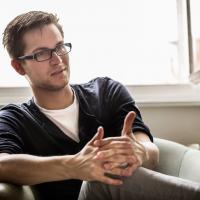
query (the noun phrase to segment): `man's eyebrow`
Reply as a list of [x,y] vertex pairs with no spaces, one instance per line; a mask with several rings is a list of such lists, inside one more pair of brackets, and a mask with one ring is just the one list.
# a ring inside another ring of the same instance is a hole
[[56,46],[63,44],[64,44],[64,41],[61,41],[57,43]]
[[48,50],[50,48],[44,47],[40,47],[35,49],[31,52],[33,53],[38,52],[44,50]]
[[[33,53],[38,52],[44,50],[48,50],[52,48],[44,47],[39,47],[35,49],[31,52]],[[61,41],[57,43],[54,48],[59,45],[64,44],[64,41]]]

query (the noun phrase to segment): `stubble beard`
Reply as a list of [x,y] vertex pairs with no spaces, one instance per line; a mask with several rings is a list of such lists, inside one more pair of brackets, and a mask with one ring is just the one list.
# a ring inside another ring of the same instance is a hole
[[65,78],[61,84],[57,84],[56,86],[56,84],[48,83],[41,83],[37,85],[37,89],[38,88],[41,90],[43,90],[51,92],[57,92],[65,88],[69,83],[70,76],[70,72],[69,68],[65,71],[67,71],[67,76],[66,74]]

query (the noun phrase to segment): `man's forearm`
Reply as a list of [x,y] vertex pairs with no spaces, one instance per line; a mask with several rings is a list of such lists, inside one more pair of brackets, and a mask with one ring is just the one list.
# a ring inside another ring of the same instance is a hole
[[22,184],[31,185],[52,181],[57,181],[66,179],[70,179],[73,170],[72,167],[68,169],[67,166],[72,166],[67,164],[68,161],[70,163],[73,158],[73,156],[61,156],[41,157],[23,154],[1,154],[0,159],[0,181],[3,182],[9,182],[17,184]]
[[[91,141],[87,143],[85,147],[78,153],[74,155],[55,156],[43,157],[35,156],[24,154],[0,154],[0,182],[8,182],[17,184],[28,185],[33,185],[46,182],[61,181],[61,180],[74,179],[93,181],[99,181],[103,182],[107,184],[117,185],[121,185],[122,183],[121,179],[112,178],[105,175],[105,170],[102,166],[105,161],[105,159],[98,160],[96,157],[99,148],[92,145],[93,141],[98,134],[98,132]],[[118,169],[113,173],[118,176],[122,174],[122,169]]]

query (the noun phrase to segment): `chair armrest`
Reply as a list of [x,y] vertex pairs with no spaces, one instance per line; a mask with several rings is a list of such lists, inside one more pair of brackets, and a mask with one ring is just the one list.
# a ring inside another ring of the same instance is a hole
[[0,200],[37,200],[39,199],[33,191],[31,187],[29,186],[23,186],[7,183],[0,183]]
[[154,138],[154,141],[157,146],[158,146],[159,150],[159,163],[156,169],[156,171],[169,175],[175,176],[179,177],[179,173],[181,166],[182,160],[185,153],[188,149],[187,147],[178,143],[171,141],[163,139],[158,138]]
[[198,182],[200,183],[200,151],[198,150],[192,149],[188,147],[178,143],[164,139],[156,138],[154,140],[155,143],[158,147],[160,152],[159,159],[159,163],[156,169],[156,171],[169,175],[170,175]]

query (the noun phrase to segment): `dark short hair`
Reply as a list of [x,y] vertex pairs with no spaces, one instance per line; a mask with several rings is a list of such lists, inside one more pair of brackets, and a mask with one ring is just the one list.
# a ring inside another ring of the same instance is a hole
[[23,40],[23,36],[26,32],[36,28],[42,28],[44,25],[53,24],[58,28],[62,36],[64,37],[62,26],[58,23],[59,19],[56,14],[49,13],[41,11],[29,11],[31,12],[24,13],[14,18],[7,26],[4,31],[3,36],[3,44],[6,49],[7,49],[8,53],[11,58],[16,58],[24,54],[25,45]]

